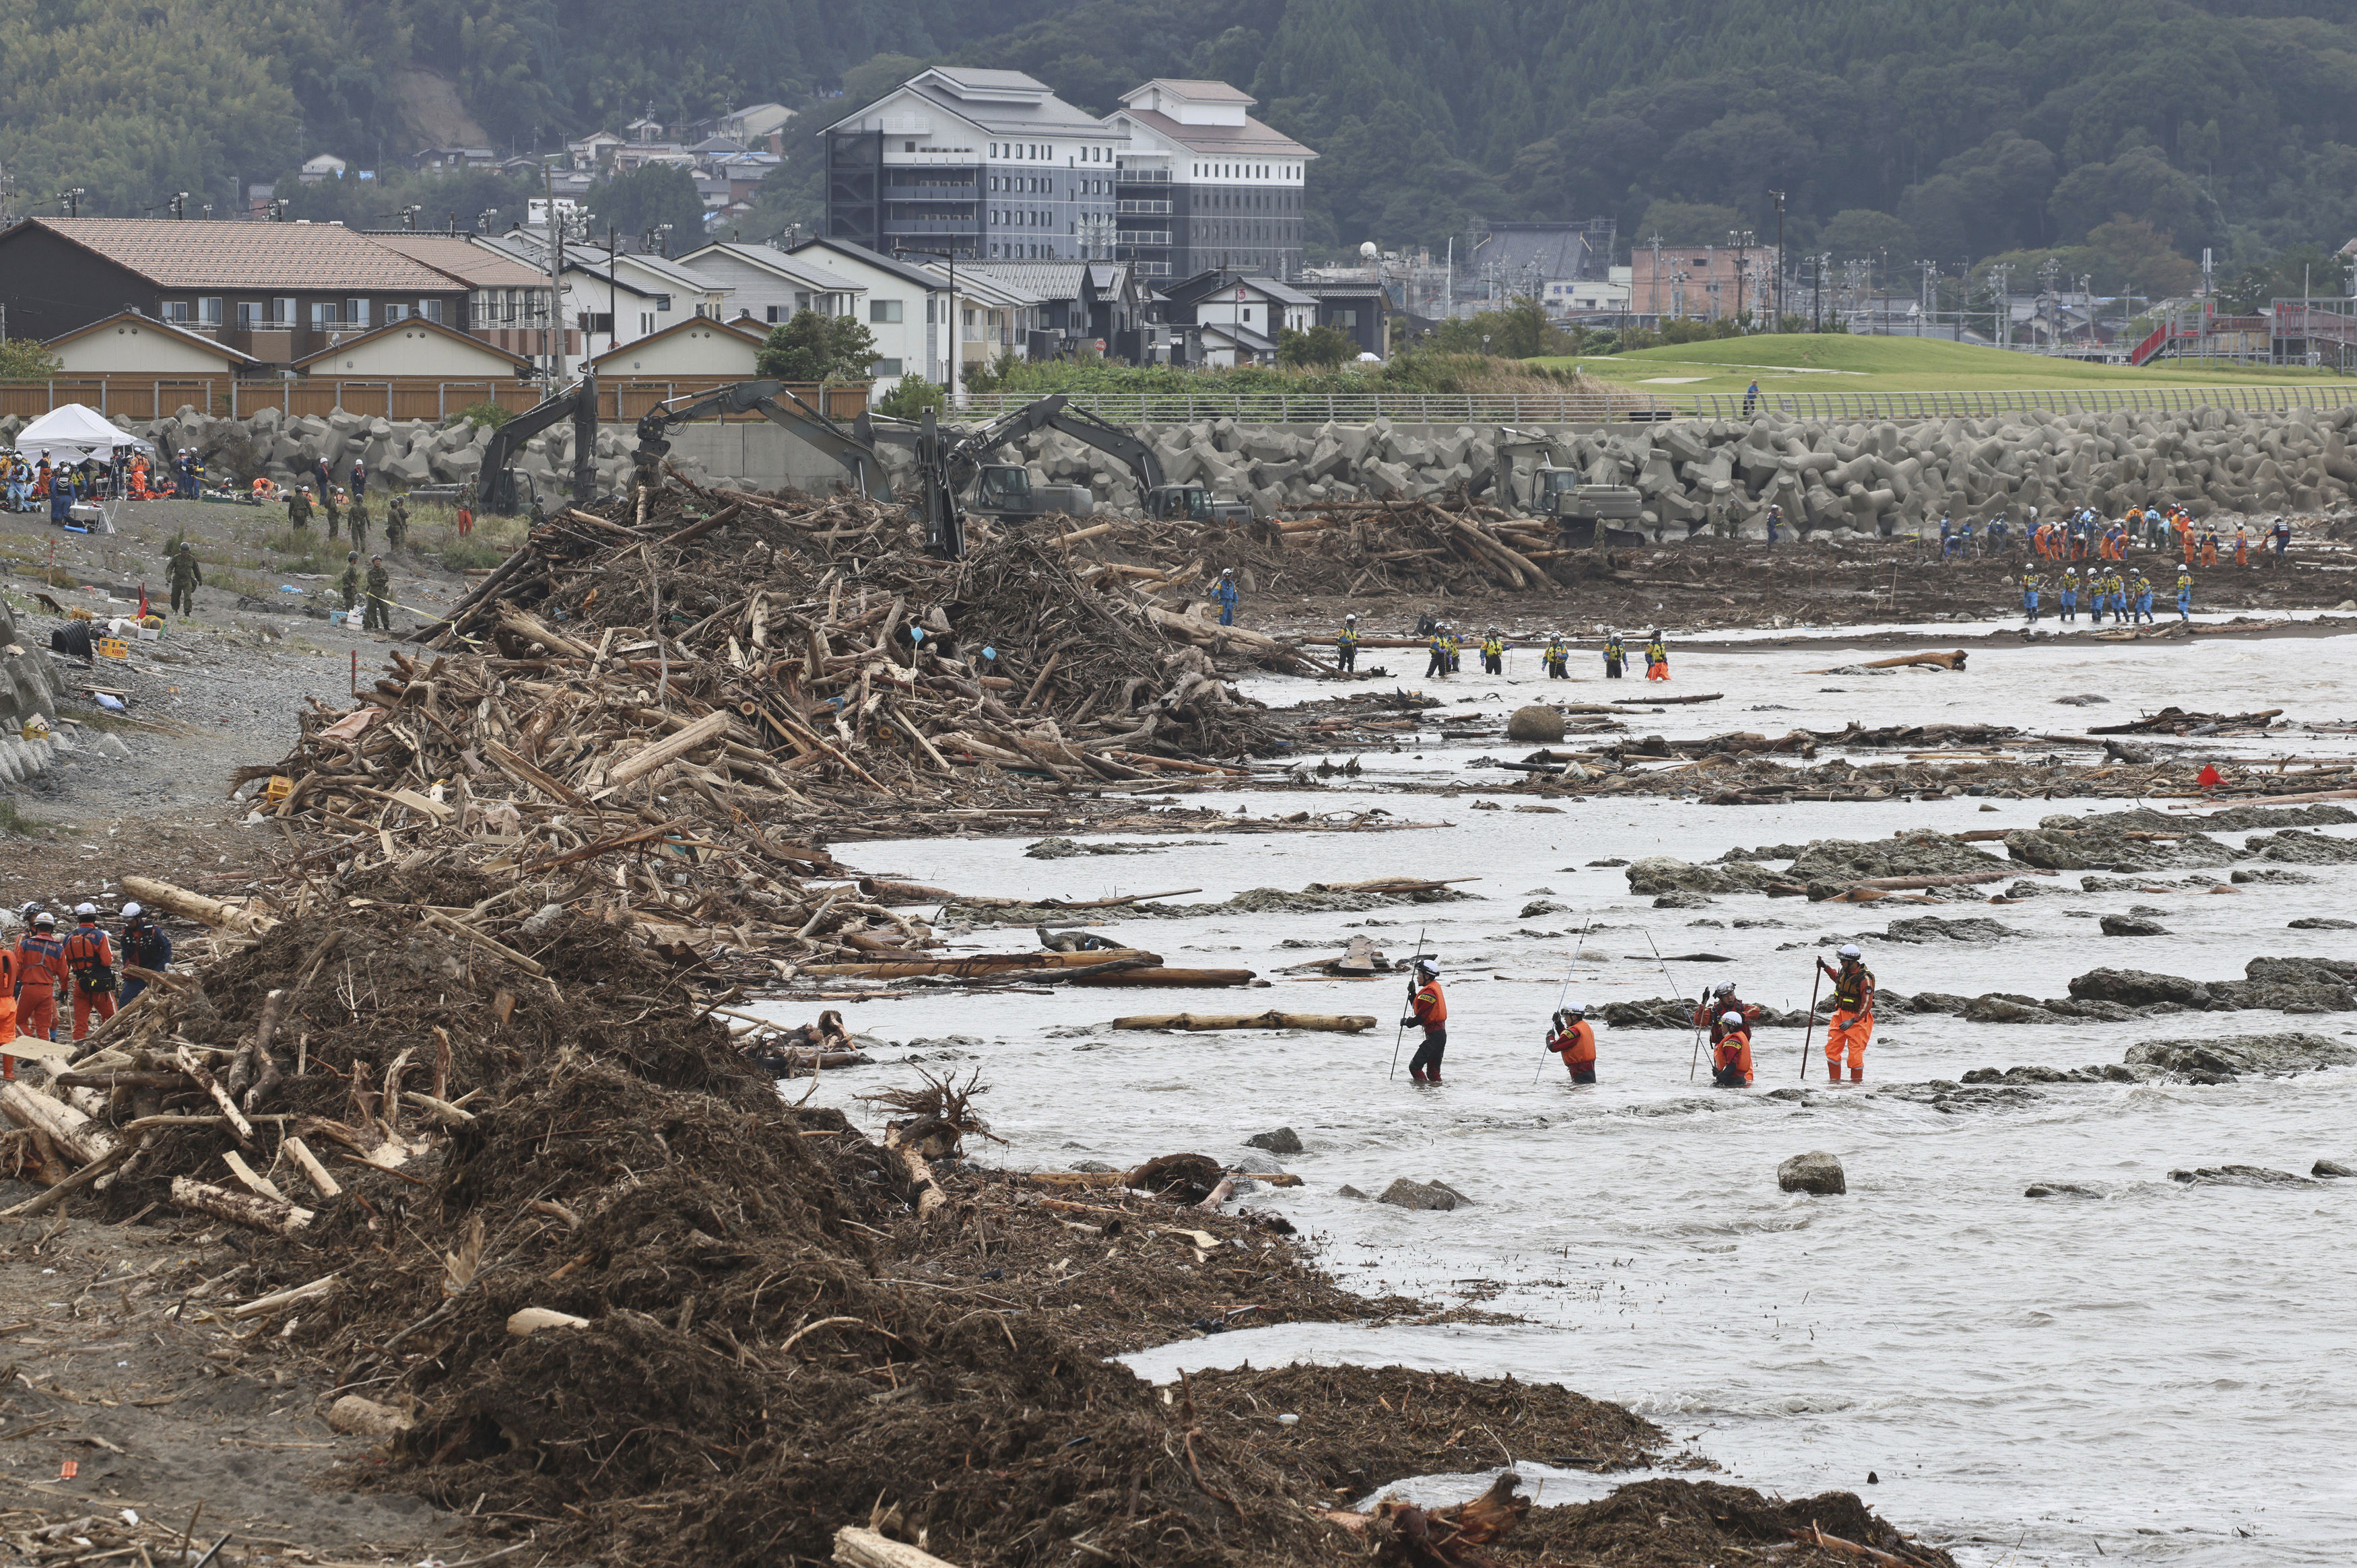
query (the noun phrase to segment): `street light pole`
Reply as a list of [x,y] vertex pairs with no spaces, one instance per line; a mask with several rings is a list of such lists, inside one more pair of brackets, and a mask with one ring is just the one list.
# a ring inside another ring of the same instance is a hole
[[943,260],[946,263],[949,287],[945,323],[948,332],[946,394],[951,407],[964,407],[964,398],[959,384],[959,342],[958,299],[955,287],[955,250],[939,251],[917,250],[896,245],[893,252],[896,258],[909,254],[925,255]]
[[1770,329],[1781,333],[1784,301],[1784,275],[1783,220],[1787,194],[1781,190],[1770,192],[1774,200],[1776,219],[1776,285],[1774,293],[1774,319]]

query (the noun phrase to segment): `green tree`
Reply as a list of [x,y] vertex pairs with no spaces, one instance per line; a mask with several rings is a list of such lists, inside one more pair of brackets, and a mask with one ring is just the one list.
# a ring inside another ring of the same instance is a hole
[[826,317],[806,308],[773,328],[757,357],[757,370],[762,377],[806,384],[829,380],[866,380],[877,356],[875,340],[866,327],[850,317]]
[[691,249],[702,242],[705,231],[705,209],[689,172],[676,166],[651,163],[590,186],[587,203],[598,229],[611,227],[624,236],[641,236],[669,224],[671,250]]
[[61,369],[61,361],[37,340],[27,338],[13,338],[0,343],[0,381],[41,379],[57,374]]
[[1281,367],[1297,368],[1308,366],[1332,368],[1354,360],[1359,351],[1357,341],[1336,327],[1318,324],[1305,332],[1286,328],[1280,333],[1277,344],[1278,363]]
[[1894,265],[1905,267],[1919,255],[1913,231],[1903,220],[1890,214],[1868,209],[1848,209],[1835,214],[1818,232],[1813,248],[1834,254],[1837,260],[1887,255]]
[[2101,260],[2103,274],[2112,280],[2115,287],[2155,298],[2189,295],[2200,282],[2199,267],[2173,249],[2171,236],[2124,213],[2087,231],[2087,245]]

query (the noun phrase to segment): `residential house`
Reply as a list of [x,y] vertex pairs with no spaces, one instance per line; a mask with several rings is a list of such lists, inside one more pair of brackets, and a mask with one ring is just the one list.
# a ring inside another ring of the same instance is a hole
[[768,338],[768,328],[746,317],[729,322],[692,318],[593,357],[589,361],[601,379],[691,381],[726,383],[755,379],[758,375],[757,356]]
[[470,289],[459,280],[339,224],[32,218],[0,231],[0,295],[13,333],[48,339],[130,309],[230,346],[267,365],[282,366],[315,351],[343,334],[411,317],[425,317],[466,332]]
[[597,170],[609,161],[615,149],[624,145],[627,139],[610,131],[601,130],[584,137],[567,142],[565,145],[567,160],[576,170]]
[[[551,353],[551,287],[545,273],[509,254],[477,242],[473,237],[448,233],[370,232],[369,239],[457,280],[469,291],[464,324],[469,332],[508,354],[530,358]],[[576,333],[568,332],[562,349],[570,357],[582,348]]]
[[[842,276],[860,291],[852,312],[866,326],[876,340],[877,357],[872,371],[871,401],[882,398],[907,374],[942,383],[948,376],[950,293],[946,276],[908,260],[897,259],[838,238],[807,242],[785,253],[789,259]],[[960,276],[962,294],[967,280]]]
[[[1031,358],[1035,348],[1049,353],[1048,334],[1041,329],[1041,297],[1021,285],[981,269],[969,269],[957,275],[956,285],[961,378],[969,368],[994,366],[1004,358],[1023,360]],[[946,290],[950,283],[947,268],[938,263],[929,263],[921,269],[935,277]]]
[[42,345],[59,360],[62,374],[72,376],[122,374],[167,378],[234,376],[262,369],[256,358],[213,338],[145,316],[136,310],[125,310],[48,339]]
[[1353,338],[1360,355],[1387,359],[1390,354],[1390,322],[1394,311],[1390,295],[1380,282],[1371,281],[1303,282],[1297,286],[1316,301],[1316,325],[1332,328]]
[[347,160],[330,154],[321,153],[305,161],[299,167],[298,177],[303,184],[317,184],[331,178],[343,178],[350,166]]
[[798,258],[769,245],[716,242],[677,259],[676,266],[727,288],[730,318],[757,322],[763,331],[807,309],[829,317],[856,314],[866,286],[829,265],[825,257]]
[[1315,295],[1265,277],[1246,276],[1213,269],[1192,276],[1163,291],[1167,320],[1198,328],[1205,365],[1220,369],[1252,363],[1275,363],[1277,337],[1284,331],[1306,331],[1317,323],[1320,303]]
[[425,318],[404,318],[346,336],[294,360],[291,368],[307,377],[325,380],[402,380],[436,381],[530,378],[535,368],[528,357],[509,353],[476,338]]
[[1548,285],[1601,279],[1612,249],[1617,225],[1611,219],[1588,222],[1501,221],[1489,223],[1474,247],[1465,275],[1471,280],[1492,280],[1505,294],[1549,295]]
[[414,168],[425,173],[446,174],[493,167],[499,161],[495,149],[485,146],[434,146],[421,149],[411,156],[409,162]]
[[797,112],[775,102],[766,102],[728,111],[714,120],[694,128],[707,134],[726,135],[754,147],[782,155],[782,134]]
[[1051,358],[1082,351],[1139,364],[1146,360],[1145,336],[1155,296],[1129,264],[1116,262],[997,262],[975,263],[970,273],[1003,282],[1029,293],[1039,302],[1037,309],[1045,342],[1035,342],[1029,358]]
[[920,248],[956,256],[960,261],[1078,259],[1112,254],[1114,204],[1114,181],[1123,137],[1022,71],[942,66],[923,72],[825,128],[828,166],[826,236],[880,253]]
[[1249,115],[1257,100],[1223,82],[1157,78],[1125,94],[1107,123],[1123,141],[1116,175],[1117,220],[1113,258],[1133,263],[1148,279],[1186,278],[1213,268],[1278,278],[1298,277],[1302,264],[1303,202],[1308,165],[1319,155]]
[[1632,268],[1625,266],[1609,266],[1604,278],[1549,282],[1543,292],[1542,302],[1547,313],[1555,316],[1599,315],[1617,316],[1630,312]]
[[626,142],[632,144],[646,145],[662,142],[665,138],[665,128],[662,123],[649,116],[627,123],[623,127]]
[[[717,319],[726,313],[730,285],[658,255],[570,241],[563,248],[561,315],[583,336],[583,344],[590,353],[619,346],[693,317]],[[544,226],[519,228],[478,241],[546,275],[548,234]]]

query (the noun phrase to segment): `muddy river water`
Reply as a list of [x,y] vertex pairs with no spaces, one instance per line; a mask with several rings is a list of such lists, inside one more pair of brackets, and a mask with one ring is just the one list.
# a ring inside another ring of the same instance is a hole
[[[998,1164],[1051,1168],[1191,1149],[1233,1158],[1249,1134],[1289,1124],[1308,1148],[1284,1161],[1307,1185],[1253,1195],[1319,1240],[1328,1266],[1354,1287],[1481,1303],[1527,1321],[1500,1326],[1292,1326],[1188,1338],[1131,1359],[1149,1378],[1250,1359],[1390,1362],[1559,1381],[1642,1412],[1741,1482],[1787,1495],[1842,1487],[1970,1563],[2293,1564],[2350,1562],[2357,1534],[2357,1299],[2349,1249],[2357,1181],[2266,1189],[2173,1183],[2171,1169],[2239,1163],[2304,1174],[2319,1157],[2357,1164],[2357,1069],[2216,1085],[2050,1084],[2010,1104],[1945,1110],[1892,1089],[1988,1067],[2109,1064],[2137,1040],[2303,1029],[2337,1037],[2357,1031],[2357,1015],[2210,1014],[2120,1024],[1990,1026],[1943,1016],[1891,1017],[1875,1037],[1866,1086],[1828,1090],[1795,1030],[1762,1030],[1752,1091],[1716,1091],[1692,1075],[1688,1034],[1601,1029],[1599,1085],[1574,1090],[1539,1045],[1561,983],[1588,1004],[1667,993],[1649,933],[1684,995],[1732,977],[1753,1002],[1805,1006],[1816,941],[1858,935],[1887,989],[2062,996],[2070,977],[2102,964],[2234,978],[2254,955],[2357,953],[2346,931],[2287,929],[2302,916],[2357,916],[2357,867],[2303,867],[2316,881],[2221,894],[2081,893],[2076,872],[2044,880],[2053,895],[2001,907],[1845,906],[1729,895],[1703,908],[1656,909],[1600,859],[1714,859],[1730,847],[2021,825],[2135,802],[1950,800],[1717,808],[1667,799],[1558,800],[1559,813],[1516,812],[1504,774],[1465,764],[1528,750],[1500,740],[1438,742],[1437,725],[1342,789],[1183,798],[1256,818],[1377,807],[1428,831],[1170,835],[1141,855],[1036,861],[1018,840],[876,842],[845,851],[860,867],[976,893],[1072,898],[1199,886],[1185,902],[1391,875],[1467,877],[1473,900],[1340,915],[1242,915],[1109,922],[1103,930],[1183,964],[1252,967],[1275,983],[1246,992],[1063,991],[1052,995],[926,996],[844,1005],[854,1030],[921,1047],[928,1067],[983,1068]],[[1958,721],[2071,733],[2168,704],[2329,722],[2357,718],[2357,639],[2129,646],[2072,641],[1975,653],[1969,673],[1808,674],[1860,656],[1823,649],[1678,648],[1673,693],[1724,693],[1722,701],[1630,723],[1640,735]],[[1429,928],[1452,1007],[1446,1087],[1423,1090],[1388,1074],[1402,984],[1276,974],[1364,930],[1400,956]],[[1270,1008],[1376,1015],[1365,1035],[1111,1033],[1115,1014]],[[1532,700],[1638,699],[1643,682],[1544,682],[1523,652],[1503,680],[1467,674],[1432,689],[1457,719]],[[1991,916],[2020,935],[1988,944],[1877,941],[1893,919],[1928,913]],[[1342,1196],[1403,1177],[1445,1180],[1474,1200],[1453,1213],[1415,1212]],[[828,1075],[817,1095],[875,1124],[856,1093],[915,1079],[903,1049],[883,1049],[877,1066]],[[1780,1192],[1778,1161],[1816,1148],[1842,1159],[1849,1193],[1827,1199]],[[2357,735],[2222,741],[2227,760],[2352,755]],[[1554,1502],[1600,1493],[1619,1479],[1557,1471],[1518,1455]],[[2093,916],[2150,907],[2167,936],[2103,938]],[[1246,688],[1275,703],[1318,689],[1271,677]],[[2027,1198],[2039,1181],[2077,1183],[2101,1197]],[[1028,946],[1020,929],[975,932],[966,948]],[[1408,780],[1462,785],[1448,798],[1392,789]]]

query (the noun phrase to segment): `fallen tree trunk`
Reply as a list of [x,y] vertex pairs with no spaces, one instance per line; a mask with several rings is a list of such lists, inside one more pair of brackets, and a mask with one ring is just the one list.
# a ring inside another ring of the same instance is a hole
[[180,1176],[173,1179],[170,1200],[171,1206],[282,1237],[288,1236],[307,1226],[313,1218],[312,1211],[286,1203],[231,1190]]
[[975,954],[958,959],[914,959],[802,966],[799,972],[804,975],[879,979],[934,976],[972,979],[1013,972],[1089,969],[1111,964],[1124,967],[1159,966],[1161,957],[1140,950],[1109,949],[1069,953],[1042,950],[1017,953]]
[[1119,1030],[1157,1030],[1211,1031],[1232,1029],[1300,1029],[1355,1034],[1374,1026],[1378,1020],[1369,1015],[1295,1014],[1274,1010],[1255,1015],[1208,1015],[1177,1014],[1123,1016],[1113,1020],[1111,1027]]
[[1255,978],[1255,972],[1246,969],[1205,969],[1145,967],[1102,973],[1090,972],[1071,976],[1069,983],[1082,986],[1185,987],[1211,988],[1247,985]]
[[871,1530],[845,1526],[836,1532],[832,1561],[845,1568],[956,1568],[952,1564],[920,1549],[890,1539]]
[[78,1165],[102,1158],[116,1146],[115,1136],[80,1110],[18,1080],[0,1080],[0,1106],[17,1124],[42,1133]]
[[278,924],[274,918],[252,912],[163,882],[142,876],[125,875],[121,882],[124,892],[148,908],[164,909],[214,929],[247,935],[261,935]]
[[2008,865],[1990,872],[1922,876],[1907,876],[1864,879],[1841,885],[1823,893],[1818,890],[1827,885],[1812,885],[1807,893],[1813,901],[1824,901],[1856,890],[1889,892],[1981,885],[2021,875],[2053,875],[2057,873],[2026,865]]
[[[1964,650],[1943,653],[1921,653],[1866,661],[1835,668],[1855,668],[1879,669],[1915,666],[1934,667],[1959,671],[1964,669],[1969,655]],[[1833,673],[1834,668],[1804,671],[1815,675]]]

